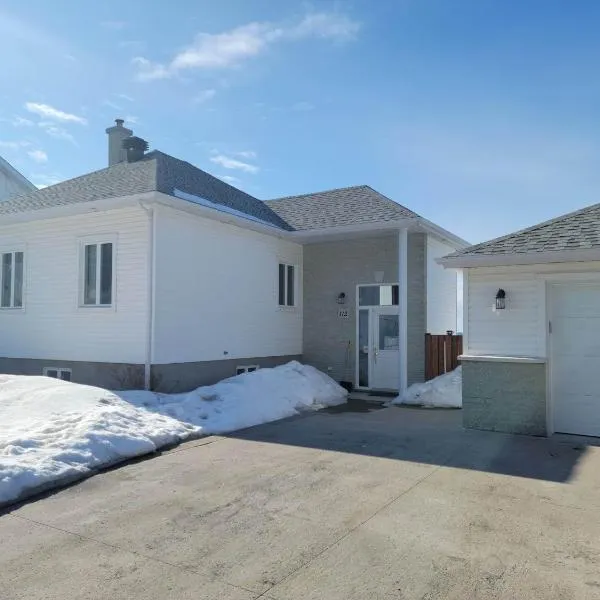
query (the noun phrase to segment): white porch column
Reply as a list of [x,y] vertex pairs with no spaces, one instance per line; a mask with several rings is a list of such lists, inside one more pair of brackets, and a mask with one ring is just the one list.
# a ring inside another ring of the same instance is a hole
[[408,383],[407,353],[408,325],[408,234],[407,228],[399,229],[398,235],[399,293],[399,395],[406,390]]

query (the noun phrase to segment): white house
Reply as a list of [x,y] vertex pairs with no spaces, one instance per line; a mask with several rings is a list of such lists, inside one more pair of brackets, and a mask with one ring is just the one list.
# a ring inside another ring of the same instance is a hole
[[26,178],[7,161],[0,156],[0,201],[37,189],[35,185]]
[[144,386],[167,391],[186,390],[250,369],[276,365],[294,358],[311,363],[335,377],[366,389],[400,389],[423,378],[423,335],[456,329],[456,276],[436,264],[436,259],[467,243],[365,185],[264,203],[187,163],[157,151],[145,152],[146,145],[119,121],[109,129],[109,167],[0,203],[0,372],[47,375],[115,388]]
[[547,436],[555,432],[600,436],[600,385],[597,371],[600,367],[600,205],[594,205],[510,235],[464,249],[443,258],[440,262],[450,268],[463,268],[464,274],[463,419],[467,427]]

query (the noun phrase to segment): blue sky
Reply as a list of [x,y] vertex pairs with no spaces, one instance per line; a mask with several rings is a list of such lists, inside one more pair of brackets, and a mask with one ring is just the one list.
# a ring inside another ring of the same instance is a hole
[[189,161],[262,199],[365,183],[474,243],[600,201],[600,2],[537,0],[371,0],[295,2],[266,0],[82,2],[59,0],[5,0],[0,7],[0,154],[38,185],[45,185],[106,166],[106,127],[120,116],[153,147]]

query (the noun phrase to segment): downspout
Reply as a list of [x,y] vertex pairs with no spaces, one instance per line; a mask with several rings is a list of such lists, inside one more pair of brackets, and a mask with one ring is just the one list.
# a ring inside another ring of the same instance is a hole
[[399,394],[402,395],[408,386],[408,283],[408,232],[406,228],[399,229],[398,235],[399,299],[399,361]]
[[151,387],[151,379],[152,355],[154,332],[154,284],[155,262],[155,212],[153,207],[147,207],[143,202],[139,202],[140,206],[148,216],[148,242],[147,265],[147,299],[146,303],[147,309],[146,336],[145,358],[144,369],[144,388],[149,391]]

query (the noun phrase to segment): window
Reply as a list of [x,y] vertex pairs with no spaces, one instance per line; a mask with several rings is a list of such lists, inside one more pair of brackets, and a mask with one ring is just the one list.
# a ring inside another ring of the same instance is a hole
[[259,365],[241,365],[236,367],[236,375],[253,372],[259,369]]
[[114,259],[113,246],[112,242],[84,244],[83,248],[83,269],[82,304],[86,306],[110,306],[113,301],[113,263]]
[[399,285],[373,285],[371,286],[359,286],[359,306],[394,306],[399,304]]
[[0,308],[23,308],[24,253],[20,251],[0,253]]
[[296,288],[295,266],[282,263],[279,263],[278,277],[278,302],[279,306],[284,306],[291,307],[295,306]]
[[48,377],[60,379],[64,381],[71,381],[71,377],[72,373],[71,369],[67,368],[53,367],[45,367],[43,370],[43,374]]

